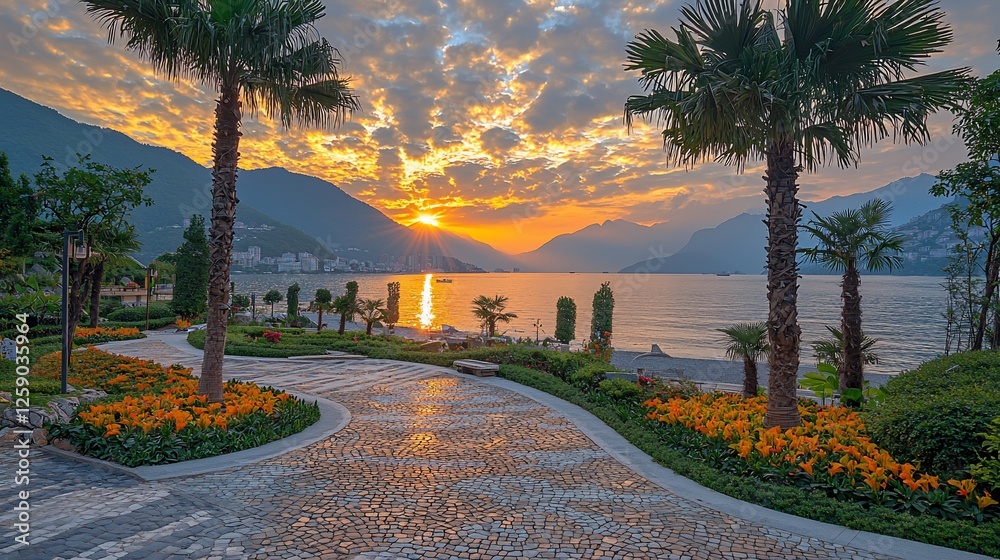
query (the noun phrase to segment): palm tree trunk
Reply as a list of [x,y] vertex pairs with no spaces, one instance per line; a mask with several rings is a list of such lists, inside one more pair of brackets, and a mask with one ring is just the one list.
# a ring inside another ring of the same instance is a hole
[[366,327],[366,334],[371,337],[372,332],[373,322],[367,322]]
[[[843,341],[843,356],[839,371],[839,376],[841,392],[845,389],[862,389],[863,383],[863,371],[861,343],[862,336],[861,325],[862,320],[861,297],[859,292],[860,280],[860,275],[855,263],[851,261],[844,273],[842,287],[842,298],[843,304],[841,329]],[[845,402],[845,404],[856,405],[861,403]]]
[[236,195],[236,184],[239,154],[240,130],[242,116],[239,86],[222,86],[217,104],[213,155],[214,159],[211,226],[210,231],[210,260],[207,323],[202,370],[199,385],[199,392],[208,395],[209,402],[223,402],[223,362],[230,292],[230,265],[237,200]]
[[323,312],[322,308],[318,308],[318,318],[317,333],[321,332],[323,324]]
[[758,370],[756,361],[748,357],[744,357],[744,381],[743,396],[746,398],[755,398],[758,394]]
[[769,362],[768,405],[764,423],[769,426],[793,427],[800,424],[796,389],[797,383],[801,331],[797,322],[797,290],[798,270],[796,258],[798,224],[801,217],[801,210],[797,197],[797,184],[798,170],[794,161],[794,144],[789,140],[774,143],[767,153],[766,192],[768,203],[768,240],[767,253],[769,314],[768,319],[768,331],[770,347]]
[[347,314],[343,313],[340,316],[340,321],[339,325],[338,334],[342,335],[345,333],[346,327],[346,315]]
[[100,295],[104,271],[104,261],[100,260],[94,267],[90,288],[89,317],[89,324],[90,328],[94,328],[98,327],[100,310]]
[[975,337],[972,343],[971,350],[982,350],[984,337],[988,318],[993,299],[993,295],[997,286],[998,276],[1000,276],[1000,257],[997,245],[998,239],[997,235],[990,233],[986,257],[986,274],[985,289],[978,319],[978,326],[975,333]]

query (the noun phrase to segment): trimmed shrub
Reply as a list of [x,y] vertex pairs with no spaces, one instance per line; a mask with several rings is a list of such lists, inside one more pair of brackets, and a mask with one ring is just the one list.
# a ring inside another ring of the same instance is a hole
[[574,386],[587,391],[595,390],[600,382],[604,379],[604,373],[609,369],[605,365],[597,363],[593,363],[580,368],[575,372],[571,374],[569,380]]
[[982,434],[987,432],[993,419],[1000,416],[1000,354],[989,352],[970,352],[936,359],[889,381],[886,385],[885,403],[866,414],[866,424],[874,442],[891,453],[899,461],[917,463],[924,469],[947,477],[967,469],[978,462],[984,439]]
[[636,384],[624,379],[616,378],[617,379],[605,380],[598,382],[598,391],[607,395],[613,399],[618,400],[636,402],[643,394],[643,389]]
[[1000,490],[1000,418],[997,418],[992,421],[989,431],[981,435],[986,438],[980,456],[982,460],[971,468],[971,472],[974,477],[990,485],[995,489]]
[[[110,322],[144,322],[146,317],[146,306],[139,307],[122,308],[106,316]],[[154,302],[149,304],[149,320],[170,318],[174,318],[174,313],[171,307],[167,303],[161,302]]]

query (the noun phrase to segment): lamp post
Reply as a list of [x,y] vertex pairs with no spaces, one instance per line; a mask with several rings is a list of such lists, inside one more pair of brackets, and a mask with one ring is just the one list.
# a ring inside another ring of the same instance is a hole
[[251,321],[256,323],[256,296],[255,292],[251,292]]
[[67,230],[63,232],[62,281],[62,307],[61,311],[62,333],[61,372],[61,393],[65,395],[68,391],[68,380],[69,359],[72,346],[72,336],[69,323],[69,285],[70,277],[69,273],[70,259],[77,260],[86,260],[91,254],[90,248],[85,243],[84,232],[80,230],[73,231]]
[[155,266],[150,265],[150,266],[145,267],[146,276],[145,280],[146,296],[146,307],[145,330],[149,331],[149,306],[152,290],[151,281],[155,280],[158,276]]
[[539,340],[539,331],[542,324],[540,319],[536,319],[533,321],[535,321],[534,325],[536,329],[536,344],[538,344]]

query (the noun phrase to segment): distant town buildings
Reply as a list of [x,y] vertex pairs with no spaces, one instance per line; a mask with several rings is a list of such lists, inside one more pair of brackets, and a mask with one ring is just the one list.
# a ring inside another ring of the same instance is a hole
[[283,273],[315,273],[320,272],[343,273],[357,272],[368,273],[483,272],[480,268],[463,262],[456,258],[437,255],[412,254],[400,256],[382,253],[376,261],[354,258],[339,257],[322,259],[308,252],[286,252],[279,257],[263,256],[259,246],[250,246],[246,252],[232,252],[232,265],[246,271],[267,271]]

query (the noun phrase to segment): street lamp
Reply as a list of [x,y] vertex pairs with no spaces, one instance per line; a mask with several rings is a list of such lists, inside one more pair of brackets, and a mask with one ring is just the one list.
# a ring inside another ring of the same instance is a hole
[[79,230],[73,231],[67,230],[63,232],[62,279],[62,307],[61,311],[62,331],[61,374],[61,393],[65,395],[68,391],[68,380],[69,359],[72,346],[72,336],[69,323],[69,274],[70,258],[81,261],[97,253],[92,253],[90,247],[86,244],[84,231]]
[[256,324],[256,296],[255,292],[251,292],[251,321]]
[[149,331],[149,307],[152,291],[151,281],[155,281],[158,276],[156,268],[152,265],[145,267],[146,276],[145,280],[146,296],[146,309],[145,330]]

